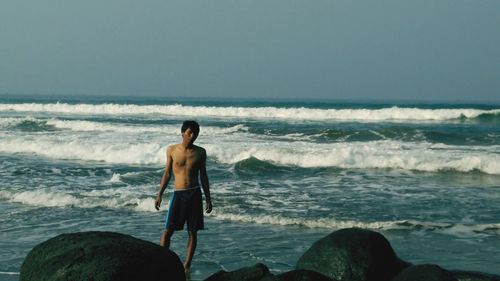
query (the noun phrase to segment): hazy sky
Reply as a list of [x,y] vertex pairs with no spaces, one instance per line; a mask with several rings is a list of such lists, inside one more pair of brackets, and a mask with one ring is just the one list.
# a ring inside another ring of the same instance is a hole
[[268,98],[395,99],[483,101],[500,101],[500,0],[379,0],[375,1],[339,0],[284,1],[266,0],[239,1],[219,0],[210,1],[128,0],[1,0],[0,5],[0,93],[76,95],[138,95]]

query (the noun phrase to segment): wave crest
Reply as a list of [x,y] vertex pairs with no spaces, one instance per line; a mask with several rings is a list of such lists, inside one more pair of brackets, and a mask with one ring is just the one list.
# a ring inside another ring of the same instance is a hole
[[[496,146],[485,147],[477,146],[464,147],[451,145],[424,143],[408,143],[387,140],[381,141],[325,144],[296,142],[292,143],[269,142],[247,144],[239,142],[222,145],[212,143],[203,145],[207,150],[208,157],[220,163],[239,166],[240,170],[246,173],[252,173],[252,169],[260,170],[260,163],[255,164],[253,159],[263,162],[275,170],[285,167],[316,168],[327,167],[347,169],[399,169],[429,172],[445,171],[472,172],[476,171],[489,174],[500,175],[500,147]],[[28,153],[55,159],[62,159],[92,161],[100,161],[109,163],[132,164],[162,165],[165,160],[165,145],[153,142],[122,143],[114,142],[98,142],[84,139],[63,141],[39,137],[35,142],[29,138],[15,138],[10,139],[0,139],[0,152],[9,153]]]
[[171,105],[144,105],[122,104],[78,104],[56,103],[48,104],[26,103],[18,104],[0,104],[0,111],[37,112],[44,112],[91,115],[153,115],[176,116],[203,117],[232,118],[267,119],[298,120],[311,120],[358,121],[441,121],[465,118],[471,119],[487,115],[498,116],[500,109],[485,110],[464,108],[460,109],[424,109],[418,108],[392,107],[377,109],[324,109],[297,107],[282,108],[278,107],[239,107],[229,106],[225,107],[217,106],[189,106],[177,104]]
[[128,196],[106,197],[98,196],[94,193],[75,195],[60,191],[54,191],[47,189],[41,189],[39,190],[18,192],[8,191],[0,191],[0,198],[13,203],[17,203],[37,207],[42,207],[77,208],[99,208],[114,209],[131,208],[137,211],[150,212],[155,211],[154,204],[154,197],[142,199]]
[[278,166],[288,166],[306,168],[331,167],[350,169],[364,168],[375,169],[402,169],[428,172],[445,171],[471,172],[476,171],[489,174],[500,174],[500,154],[493,152],[499,150],[499,147],[490,147],[486,150],[482,147],[469,147],[465,150],[456,146],[425,143],[404,143],[396,141],[374,141],[372,142],[321,144],[297,144],[282,146],[251,145],[238,147],[223,148],[213,145],[206,146],[209,154],[216,157],[219,162],[232,164],[241,163],[241,167],[248,167],[246,161],[252,158]]
[[334,218],[289,218],[278,215],[255,215],[223,213],[214,210],[209,216],[215,219],[222,220],[236,221],[248,223],[269,224],[287,226],[298,226],[310,228],[317,228],[336,229],[357,227],[375,230],[383,230],[387,231],[394,230],[419,230],[442,233],[457,236],[483,235],[496,236],[500,236],[500,224],[472,224],[452,223],[424,222],[412,220],[385,221],[367,222],[344,220],[338,220]]

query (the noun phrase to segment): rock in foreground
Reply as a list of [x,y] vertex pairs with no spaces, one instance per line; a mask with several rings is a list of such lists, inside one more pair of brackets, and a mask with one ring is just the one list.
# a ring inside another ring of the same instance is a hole
[[496,275],[479,272],[475,272],[459,270],[456,270],[452,271],[453,275],[460,281],[500,281],[500,276]]
[[277,278],[281,281],[337,281],[332,279],[314,271],[306,270],[294,270],[278,275]]
[[263,264],[259,263],[257,265],[242,268],[234,271],[229,272],[221,270],[221,271],[215,273],[206,279],[204,281],[258,281],[277,280],[269,271],[268,267]]
[[430,281],[458,281],[452,273],[444,269],[437,265],[431,264],[425,264],[423,265],[417,265],[408,267],[395,277],[392,281],[423,281],[421,280]]
[[318,272],[335,280],[342,281],[389,281],[401,271],[405,268],[409,266],[409,264],[398,259],[394,251],[385,237],[377,232],[356,228],[349,228],[336,231],[314,243],[299,260],[296,267],[298,269],[305,269]]
[[185,281],[185,276],[183,266],[177,255],[171,251],[150,242],[138,239],[128,235],[110,232],[81,232],[83,233],[63,234],[48,240],[34,247],[25,259],[21,268],[20,281],[45,280],[57,281],[70,280],[74,281],[85,280],[101,281],[128,280],[180,280]]

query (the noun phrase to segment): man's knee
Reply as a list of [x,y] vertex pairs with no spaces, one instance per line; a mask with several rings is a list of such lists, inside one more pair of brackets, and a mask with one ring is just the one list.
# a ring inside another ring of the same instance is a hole
[[163,231],[163,235],[169,237],[173,235],[174,231],[170,229],[167,229]]
[[163,232],[160,239],[160,246],[166,246],[168,248],[170,245],[170,240],[173,233],[173,231],[171,231],[167,229],[168,230],[163,231]]
[[174,232],[175,231],[167,229],[165,230],[164,230],[161,236],[161,239],[162,241],[167,240],[168,242],[172,236]]

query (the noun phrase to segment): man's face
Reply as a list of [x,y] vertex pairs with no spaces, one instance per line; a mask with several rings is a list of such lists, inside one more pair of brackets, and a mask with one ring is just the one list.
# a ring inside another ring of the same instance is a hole
[[182,134],[183,140],[189,143],[195,142],[194,141],[194,134],[190,128],[187,128]]

